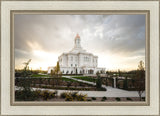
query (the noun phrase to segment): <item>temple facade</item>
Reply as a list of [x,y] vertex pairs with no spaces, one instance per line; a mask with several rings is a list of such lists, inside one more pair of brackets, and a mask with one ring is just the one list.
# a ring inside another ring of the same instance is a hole
[[[88,52],[81,47],[81,39],[79,35],[77,34],[74,40],[74,48],[70,51],[67,53],[62,53],[58,58],[59,63],[61,72],[63,73],[61,74],[95,74],[99,71],[100,72],[105,72],[105,68],[100,68],[96,67],[98,66],[98,56],[94,55],[93,54]],[[50,71],[55,69],[52,68],[54,67],[51,67],[48,69],[48,73],[52,72]]]

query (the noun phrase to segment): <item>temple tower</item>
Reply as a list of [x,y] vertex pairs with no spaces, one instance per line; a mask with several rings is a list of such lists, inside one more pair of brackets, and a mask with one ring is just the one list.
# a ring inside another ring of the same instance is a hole
[[75,46],[73,47],[77,48],[81,48],[81,43],[80,45],[81,40],[79,34],[77,34],[75,38]]

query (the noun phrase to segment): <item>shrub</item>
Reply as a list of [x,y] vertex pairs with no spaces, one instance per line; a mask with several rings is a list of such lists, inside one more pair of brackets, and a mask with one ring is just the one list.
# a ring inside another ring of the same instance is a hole
[[78,97],[78,92],[74,92],[72,94],[71,92],[71,96],[74,98],[72,99],[76,99],[77,95]]
[[117,100],[115,101],[120,101],[122,100],[118,97],[114,98]]
[[79,101],[86,101],[86,99],[87,95],[85,94],[86,95],[80,94],[79,95],[78,94],[76,98],[78,102]]
[[87,99],[87,101],[92,101],[92,99]]
[[59,95],[58,94],[58,91],[57,90],[54,92],[55,96]]
[[22,91],[18,90],[16,90],[15,93],[15,99],[18,100],[23,100],[24,98]]
[[102,97],[101,101],[104,101],[108,99],[104,96],[105,97]]
[[49,92],[49,99],[51,99],[55,97],[55,92]]
[[141,99],[145,101],[145,97],[141,97],[143,98]]
[[101,101],[105,101],[105,99],[101,99]]
[[107,98],[104,96],[102,99],[106,100]]
[[92,97],[92,100],[96,100],[96,98],[94,97]]
[[69,88],[71,86],[71,82],[67,82],[67,87]]
[[60,94],[61,99],[62,98],[66,98],[67,94],[68,93],[64,92]]
[[83,86],[83,84],[81,83],[79,83],[79,86]]
[[74,93],[68,92],[69,93],[65,92],[63,93],[61,93],[60,97],[63,98],[65,98],[65,101],[71,101],[75,100],[80,101],[86,101],[86,99],[87,95],[79,94],[77,93],[79,92],[72,92]]
[[73,97],[68,94],[67,93],[65,100],[66,101],[73,101]]
[[49,92],[50,91],[46,90],[44,91],[43,91],[41,95],[43,98],[43,100],[48,100],[49,98]]
[[41,93],[41,90],[36,90],[34,91],[35,95],[40,97]]
[[15,99],[19,101],[33,101],[40,97],[39,95],[39,91],[32,91],[20,90],[16,90],[15,93]]
[[132,99],[128,97],[126,99],[130,101],[132,101]]

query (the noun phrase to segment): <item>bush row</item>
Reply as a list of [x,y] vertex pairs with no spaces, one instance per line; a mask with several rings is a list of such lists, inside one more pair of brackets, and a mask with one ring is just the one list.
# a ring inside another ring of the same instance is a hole
[[60,97],[64,99],[66,100],[64,101],[86,101],[87,95],[85,94],[78,94],[78,92],[64,92],[62,93],[61,93]]
[[20,90],[16,90],[15,93],[15,99],[18,101],[34,101],[40,99],[46,100],[54,98],[57,96],[57,91],[52,92],[47,90],[42,91],[40,90],[30,91]]

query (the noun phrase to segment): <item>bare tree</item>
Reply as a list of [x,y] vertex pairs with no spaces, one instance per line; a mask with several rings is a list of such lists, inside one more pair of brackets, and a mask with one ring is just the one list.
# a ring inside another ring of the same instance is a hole
[[145,75],[144,62],[142,61],[140,61],[138,67],[135,80],[136,80],[135,85],[136,88],[138,92],[140,100],[141,102],[142,96],[143,91],[144,93],[145,87]]

